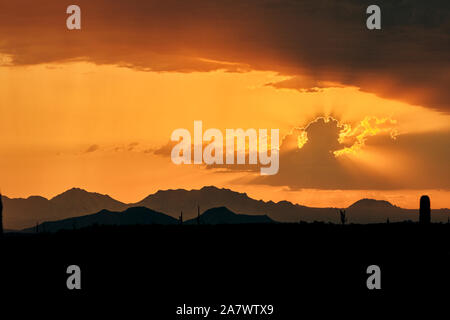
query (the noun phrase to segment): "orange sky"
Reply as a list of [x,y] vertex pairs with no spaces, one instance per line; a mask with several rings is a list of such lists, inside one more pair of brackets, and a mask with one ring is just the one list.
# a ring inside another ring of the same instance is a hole
[[[361,4],[343,1],[317,9],[315,2],[268,1],[263,3],[244,0],[234,3],[193,1],[188,4],[181,0],[134,2],[118,0],[108,4],[95,0],[79,0],[82,11],[82,30],[68,31],[65,26],[65,9],[70,2],[20,0],[6,3],[0,15],[0,188],[9,197],[36,195],[51,197],[73,186],[108,194],[122,201],[134,202],[159,189],[178,188],[199,188],[205,185],[214,185],[249,193],[254,199],[285,200],[312,206],[346,206],[363,197],[385,199],[405,208],[417,208],[420,194],[431,194],[432,207],[450,207],[450,152],[448,145],[450,134],[448,95],[449,72],[446,25],[434,11],[425,7],[427,24],[423,23],[421,15],[404,8],[397,21],[386,15],[383,24],[390,32],[369,33],[356,13],[365,11]],[[200,166],[174,165],[166,151],[172,131],[179,128],[193,129],[193,120],[202,120],[204,128],[280,129],[280,173],[272,177],[259,177],[259,171],[243,172],[234,167],[225,167],[226,172]]]
[[[194,119],[202,119],[206,128],[279,128],[282,137],[296,127],[303,127],[318,116],[333,116],[343,123],[355,126],[368,116],[395,119],[396,123],[389,126],[399,134],[444,131],[448,129],[448,116],[423,108],[396,101],[383,99],[351,87],[326,89],[315,93],[303,93],[296,90],[274,88],[265,84],[284,78],[272,72],[229,73],[220,71],[197,73],[166,73],[144,72],[113,66],[101,66],[80,62],[64,64],[50,64],[22,67],[2,67],[0,74],[0,102],[3,107],[0,122],[2,142],[0,163],[3,192],[9,196],[25,196],[36,194],[51,197],[73,186],[108,194],[127,202],[137,201],[158,189],[177,188],[198,188],[204,185],[217,185],[248,192],[256,198],[279,200],[286,199],[304,204],[318,206],[335,206],[348,205],[362,197],[385,198],[405,207],[416,207],[417,194],[432,193],[434,206],[448,206],[448,192],[444,190],[369,190],[356,190],[348,191],[311,189],[288,191],[290,186],[270,186],[243,182],[254,173],[216,173],[198,166],[175,166],[168,158],[148,152],[169,142],[171,132],[177,128],[186,128],[192,132]],[[390,160],[395,155],[384,156],[369,146],[362,146],[352,160],[343,158],[339,161],[358,161],[372,170],[390,170],[389,175],[399,179],[408,174],[409,159],[398,154],[395,165]],[[371,150],[371,156],[364,155]]]

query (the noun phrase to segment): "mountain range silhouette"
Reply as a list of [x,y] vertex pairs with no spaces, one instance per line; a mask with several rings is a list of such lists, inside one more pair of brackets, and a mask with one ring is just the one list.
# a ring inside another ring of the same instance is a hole
[[[256,200],[251,198],[245,193],[241,193],[226,189],[222,189],[212,186],[208,186],[197,190],[188,190],[180,189],[159,191],[136,203],[123,203],[103,194],[89,192],[78,188],[73,188],[50,199],[38,196],[32,196],[28,198],[9,198],[3,195],[5,229],[16,230],[33,227],[37,224],[46,221],[54,221],[83,216],[85,220],[75,221],[78,225],[95,218],[106,219],[108,223],[113,224],[131,223],[119,215],[123,213],[130,214],[129,218],[138,213],[130,208],[139,207],[150,209],[148,212],[164,214],[176,222],[182,210],[185,223],[194,223],[190,219],[196,219],[199,205],[202,213],[212,208],[227,207],[228,213],[223,208],[222,217],[218,214],[208,219],[209,212],[204,218],[209,223],[240,223],[241,216],[235,217],[229,213],[251,216],[267,216],[262,219],[256,219],[256,223],[272,220],[280,222],[319,221],[339,223],[338,208],[319,208],[303,206],[286,201],[279,202]],[[409,220],[418,221],[418,209],[403,209],[383,200],[362,199],[346,208],[349,223],[383,223],[388,219],[392,222]],[[450,209],[432,209],[432,222],[447,222]],[[153,213],[151,217],[142,218],[145,223],[157,223]],[[114,214],[105,216],[106,211]],[[98,224],[106,223],[102,219]],[[73,224],[73,220],[65,223]]]
[[[45,222],[33,227],[22,230],[28,232],[35,232],[36,230],[48,232],[55,232],[63,230],[70,230],[94,226],[109,226],[113,225],[117,226],[150,225],[175,225],[181,223],[176,219],[163,213],[159,212],[143,207],[131,207],[122,212],[115,212],[107,210],[102,210],[97,213],[83,216],[64,219],[55,221]],[[237,214],[224,207],[207,209],[199,218],[194,218],[183,223],[189,225],[201,223],[210,225],[225,224],[244,224],[249,223],[253,224],[264,223],[273,223],[274,221],[267,216],[251,215],[245,215]]]

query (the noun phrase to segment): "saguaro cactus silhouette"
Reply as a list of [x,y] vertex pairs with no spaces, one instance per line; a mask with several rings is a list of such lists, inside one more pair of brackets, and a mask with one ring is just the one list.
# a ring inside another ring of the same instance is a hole
[[340,216],[340,220],[342,225],[346,225],[345,224],[347,221],[346,215],[346,211],[344,210],[339,210]]
[[179,218],[179,222],[181,226],[183,223],[183,213],[182,210]]
[[429,224],[431,220],[431,219],[430,198],[426,195],[422,195],[420,199],[419,221],[420,224]]
[[197,214],[198,212],[197,219],[197,224],[200,225],[200,206],[198,205],[198,210]]
[[3,235],[3,208],[2,199],[2,195],[0,192],[0,237],[4,236]]

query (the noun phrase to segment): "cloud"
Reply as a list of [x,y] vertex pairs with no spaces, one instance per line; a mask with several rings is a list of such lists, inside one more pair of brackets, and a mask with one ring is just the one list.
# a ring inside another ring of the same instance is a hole
[[345,154],[350,154],[355,153],[361,149],[365,144],[368,137],[379,135],[381,133],[389,133],[391,138],[395,139],[398,133],[394,127],[398,121],[388,118],[366,117],[352,129],[351,125],[345,124],[343,129],[340,132],[338,141],[341,143],[352,141],[352,145],[349,147],[345,147],[339,150],[332,151],[335,156],[341,156]]
[[89,146],[85,151],[84,153],[89,153],[94,152],[98,150],[99,150],[99,145],[94,144],[94,145]]
[[257,177],[251,182],[256,184],[279,185],[287,186],[292,189],[309,188],[332,189],[376,189],[386,186],[386,183],[382,178],[374,176],[369,170],[353,165],[351,174],[344,164],[338,159],[334,153],[339,150],[352,147],[351,141],[345,143],[339,139],[343,132],[347,132],[349,126],[339,123],[337,119],[329,118],[317,118],[303,128],[296,128],[288,135],[283,139],[280,150],[280,169],[278,174],[270,177]]
[[450,111],[450,92],[447,88],[450,78],[449,1],[445,0],[433,0],[377,1],[382,11],[382,30],[370,31],[365,27],[366,9],[372,1],[342,0],[307,1],[277,0],[206,1],[195,0],[139,1],[119,0],[115,1],[81,0],[77,2],[82,11],[82,30],[70,31],[65,28],[65,10],[70,2],[20,0],[4,3],[0,12],[0,29],[2,33],[0,52],[7,60],[8,65],[21,65],[80,60],[101,64],[112,64],[144,71],[202,72],[220,69],[236,72],[252,69],[275,71],[294,79],[270,84],[275,87],[294,88],[303,92],[315,92],[331,85],[355,86],[383,97],[400,100],[446,112]]
[[137,142],[133,142],[129,144],[128,143],[127,150],[128,151],[132,151],[140,144]]
[[303,93],[307,92],[311,93],[312,92],[320,92],[327,88],[333,88],[344,87],[341,84],[328,81],[321,81],[310,77],[310,78],[303,76],[294,76],[287,79],[277,82],[271,82],[264,85],[271,86],[276,88],[293,89],[297,90]]
[[398,134],[396,130],[396,122],[391,119],[380,119],[369,117],[364,119],[353,127],[347,124],[343,124],[332,118],[319,118],[310,123],[303,129],[297,128],[284,138],[280,151],[280,169],[278,175],[256,177],[249,183],[282,186],[287,186],[291,189],[313,188],[322,189],[372,189],[376,190],[389,189],[449,189],[450,174],[447,167],[450,160],[450,154],[446,146],[450,137],[450,132],[439,132],[415,134]]
[[[170,141],[164,145],[157,148],[151,149],[146,150],[146,153],[154,153],[152,154],[163,156],[170,157],[173,147],[179,143],[175,141]],[[193,145],[191,148],[191,154],[193,154]]]

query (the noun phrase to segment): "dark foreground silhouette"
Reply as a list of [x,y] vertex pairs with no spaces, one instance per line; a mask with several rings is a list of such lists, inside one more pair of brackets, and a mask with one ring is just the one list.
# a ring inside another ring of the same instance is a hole
[[[442,300],[448,299],[450,260],[449,224],[392,223],[367,225],[308,223],[290,224],[199,225],[99,226],[53,233],[7,233],[1,244],[1,283],[3,292],[8,292],[7,301],[32,301],[75,308],[80,305],[93,304],[107,314],[121,311],[129,315],[139,311],[151,317],[158,313],[160,319],[176,319],[175,307],[184,304],[274,304],[277,318],[290,319],[292,314],[300,316],[312,311],[318,316],[356,313],[356,308],[367,308],[371,314],[388,310],[390,314],[403,314],[414,306],[425,307],[428,300],[439,306]],[[66,268],[73,264],[79,265],[82,271],[82,290],[69,292],[66,287]],[[366,268],[374,264],[381,268],[381,290],[368,290]]]
[[184,222],[182,218],[182,212],[178,220],[166,214],[149,209],[145,207],[133,207],[127,209],[123,212],[114,212],[107,210],[101,210],[100,212],[83,216],[48,222],[44,222],[31,228],[24,229],[23,232],[54,232],[66,230],[71,230],[89,227],[94,225],[105,226],[111,225],[122,226],[138,225],[142,226],[147,225],[166,225],[185,224],[189,225],[196,224],[207,224],[211,225],[224,224],[241,224],[272,223],[276,222],[265,215],[253,215],[237,214],[225,207],[211,208],[200,214],[200,209],[198,209],[198,217]]

